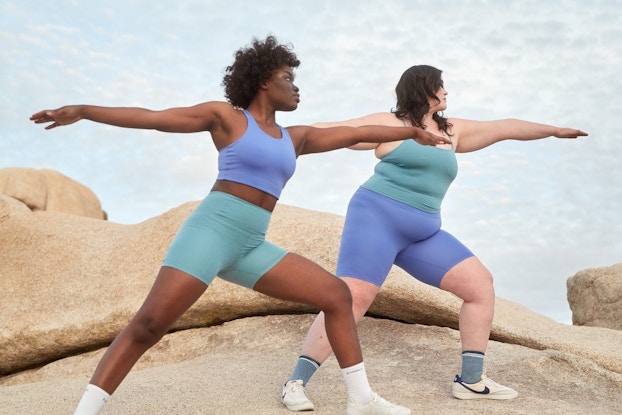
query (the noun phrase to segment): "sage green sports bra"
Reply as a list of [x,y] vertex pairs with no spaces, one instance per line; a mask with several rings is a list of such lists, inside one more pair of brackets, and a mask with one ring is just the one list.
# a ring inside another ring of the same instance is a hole
[[388,197],[410,205],[427,212],[440,212],[442,201],[450,185],[457,175],[458,168],[454,148],[448,149],[422,145],[411,139],[407,139],[386,155],[382,157],[375,167],[374,173],[361,187],[374,191]]

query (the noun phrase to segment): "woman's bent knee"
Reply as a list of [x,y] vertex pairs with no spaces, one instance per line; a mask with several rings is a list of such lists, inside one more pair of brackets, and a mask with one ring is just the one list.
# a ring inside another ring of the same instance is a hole
[[150,347],[156,344],[167,332],[168,328],[157,324],[155,320],[151,318],[138,318],[130,324],[130,334],[133,342],[135,343],[144,345]]
[[352,307],[352,296],[347,284],[340,280],[337,280],[333,287],[324,294],[321,307],[322,311],[346,309],[351,313]]

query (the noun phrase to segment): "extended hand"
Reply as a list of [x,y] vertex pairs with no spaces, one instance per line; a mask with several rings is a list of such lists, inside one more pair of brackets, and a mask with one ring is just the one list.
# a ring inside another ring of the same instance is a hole
[[588,136],[588,133],[582,131],[577,129],[563,128],[561,128],[558,133],[554,136],[560,138],[576,138],[580,136]]
[[34,114],[29,118],[37,124],[52,122],[53,123],[44,128],[47,130],[60,126],[69,125],[78,121],[82,118],[78,114],[78,106],[66,106],[55,110],[44,110]]
[[419,128],[415,128],[416,134],[412,137],[416,142],[422,145],[429,145],[433,146],[447,144],[452,144],[452,142],[449,138],[435,135]]

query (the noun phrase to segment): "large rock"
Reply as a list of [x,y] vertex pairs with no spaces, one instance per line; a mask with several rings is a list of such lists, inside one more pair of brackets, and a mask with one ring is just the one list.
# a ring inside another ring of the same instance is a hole
[[[141,304],[152,284],[166,250],[180,225],[198,203],[191,202],[137,225],[124,225],[51,212],[38,212],[11,216],[4,220],[0,229],[0,319],[2,326],[0,341],[0,374],[8,374],[108,344],[127,323]],[[562,325],[509,301],[498,299],[495,320],[491,337],[496,340],[536,349],[551,349],[583,356],[611,371],[622,374],[622,361],[618,352],[622,346],[622,332],[610,330]],[[398,269],[394,269],[385,286],[370,310],[370,315],[389,318],[405,322],[457,328],[460,302],[452,295],[417,282]],[[278,204],[268,236],[271,241],[310,258],[329,270],[333,271],[344,217],[286,206]],[[174,330],[216,325],[234,319],[256,315],[315,312],[307,306],[276,300],[217,279],[202,298],[175,324]]]
[[11,216],[23,213],[30,212],[30,209],[22,202],[18,200],[4,194],[0,193],[0,223]]
[[567,297],[572,313],[572,320],[574,325],[604,327],[618,330],[622,330],[622,263],[608,267],[588,269],[579,272],[567,280]]
[[[448,414],[545,415],[619,415],[622,411],[620,395],[621,375],[606,370],[587,358],[550,349],[541,350],[493,341],[489,343],[487,365],[491,378],[517,388],[520,397],[511,401],[461,401],[451,397],[450,391],[453,375],[460,371],[459,332],[447,328],[404,323],[367,317],[358,325],[367,371],[372,387],[386,398],[412,408],[415,414],[444,415]],[[290,374],[299,352],[304,335],[314,316],[307,314],[245,318],[210,327],[180,331],[167,335],[143,357],[106,405],[102,415],[212,414],[217,415],[292,415],[279,401],[280,387]],[[0,379],[0,415],[71,414],[104,349],[60,360],[39,369]],[[323,364],[306,389],[307,395],[316,405],[316,415],[344,414],[346,391],[336,360],[332,357]]]
[[[127,323],[142,303],[150,288],[166,251],[182,222],[197,204],[189,203],[160,216],[136,225],[125,225],[53,212],[36,212],[10,216],[3,221],[0,232],[0,375],[9,373],[107,344]],[[213,325],[241,317],[261,314],[315,311],[310,308],[287,302],[280,302],[218,279],[210,287],[208,291],[174,326],[174,330]]]
[[[124,225],[54,212],[31,212],[19,204],[0,198],[0,374],[0,414],[70,413],[104,349],[135,313],[151,286],[165,251],[182,222],[197,204],[191,202],[137,225]],[[414,408],[417,413],[441,414],[459,412],[514,414],[619,414],[622,410],[619,386],[622,382],[622,332],[604,328],[568,326],[556,322],[499,297],[487,361],[492,378],[515,386],[521,394],[514,402],[465,402],[452,399],[449,393],[452,375],[459,372],[459,335],[456,329],[460,303],[454,296],[415,281],[395,268],[369,313],[382,319],[366,318],[361,325],[360,335],[372,386],[387,397]],[[314,312],[309,307],[278,301],[217,279],[204,295],[177,323],[173,331],[144,356],[105,409],[108,414],[216,413],[221,414],[290,414],[278,401],[279,385],[288,377],[313,314],[291,315]],[[343,217],[278,204],[268,236],[271,241],[309,257],[330,270],[334,269]],[[333,357],[316,376],[309,394],[318,403],[318,414],[343,413],[345,390]],[[222,390],[238,391],[223,395]]]
[[23,203],[33,211],[54,211],[100,219],[105,219],[106,215],[101,206],[99,199],[89,188],[74,180],[56,171],[47,169],[38,170],[30,168],[5,168],[0,170],[0,192]]

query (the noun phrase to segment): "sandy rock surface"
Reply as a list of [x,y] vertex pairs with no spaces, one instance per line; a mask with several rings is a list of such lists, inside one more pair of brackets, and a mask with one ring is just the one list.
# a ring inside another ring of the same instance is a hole
[[[198,203],[193,201],[137,225],[121,225],[88,217],[48,210],[33,211],[30,200],[0,193],[0,414],[71,414],[96,365],[107,346],[135,313],[151,286],[167,248],[178,228]],[[451,383],[460,366],[460,343],[457,328],[460,303],[457,297],[417,282],[395,267],[359,329],[368,374],[374,389],[388,399],[412,408],[415,414],[622,414],[622,331],[606,327],[568,326],[539,315],[518,304],[498,298],[486,365],[490,378],[518,389],[520,397],[509,402],[460,401],[450,396]],[[316,310],[298,304],[278,301],[217,279],[203,296],[174,326],[174,330],[143,357],[104,409],[103,414],[289,414],[279,401],[280,388],[293,368],[304,337]],[[344,217],[278,204],[267,239],[294,252],[307,256],[328,270],[334,270]],[[569,280],[569,298],[579,318],[596,303],[613,304],[614,314],[601,310],[599,316],[584,317],[595,325],[621,321],[615,307],[620,297],[612,294],[620,276],[619,264],[609,269],[585,270]],[[336,360],[330,357],[306,389],[319,414],[344,414],[346,393]]]

